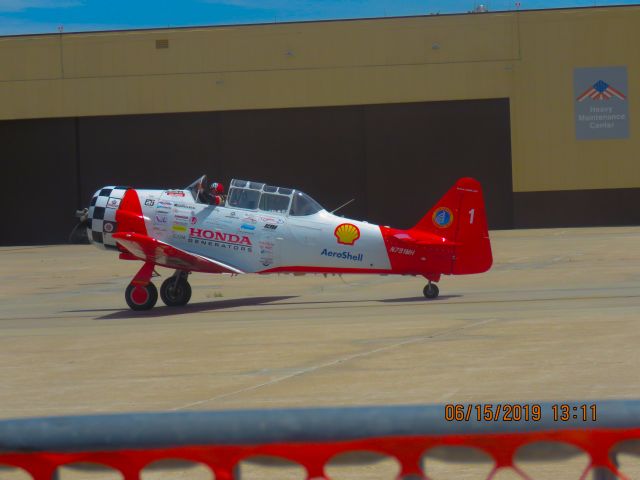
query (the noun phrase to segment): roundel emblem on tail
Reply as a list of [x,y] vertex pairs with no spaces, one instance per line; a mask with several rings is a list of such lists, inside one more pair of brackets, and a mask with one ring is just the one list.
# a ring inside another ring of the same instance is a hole
[[432,219],[435,226],[439,228],[447,228],[452,224],[453,220],[453,214],[449,208],[443,207],[439,207],[433,214]]

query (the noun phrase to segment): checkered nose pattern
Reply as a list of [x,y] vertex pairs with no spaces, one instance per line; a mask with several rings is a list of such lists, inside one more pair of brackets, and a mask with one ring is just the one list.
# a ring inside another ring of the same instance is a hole
[[88,214],[89,218],[88,231],[88,237],[93,244],[99,247],[106,248],[116,248],[116,243],[112,236],[117,231],[116,212],[120,205],[122,199],[129,187],[107,186],[97,191],[92,198]]

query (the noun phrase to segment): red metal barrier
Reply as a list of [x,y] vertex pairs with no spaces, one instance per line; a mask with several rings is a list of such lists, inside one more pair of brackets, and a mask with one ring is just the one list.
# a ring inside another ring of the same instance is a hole
[[[591,460],[579,478],[584,480],[595,467],[603,469],[594,477],[629,479],[615,464],[617,448],[623,441],[640,440],[640,427],[634,425],[603,428],[595,424],[586,424],[584,428],[531,428],[531,424],[524,424],[521,433],[516,426],[508,425],[505,432],[449,433],[371,436],[367,438],[339,439],[342,434],[322,432],[319,437],[333,436],[337,438],[313,441],[313,432],[304,432],[297,423],[295,432],[285,432],[284,438],[306,437],[292,441],[277,441],[278,432],[245,432],[246,424],[234,424],[232,418],[219,428],[241,436],[241,441],[236,443],[189,444],[188,439],[182,438],[173,447],[171,439],[162,440],[163,447],[148,447],[149,437],[142,439],[140,448],[118,448],[118,441],[102,440],[105,445],[109,442],[109,448],[101,449],[89,446],[78,451],[78,445],[64,447],[60,450],[42,448],[42,443],[30,447],[39,451],[23,451],[30,448],[22,443],[21,451],[7,452],[6,436],[15,430],[0,431],[0,463],[25,469],[36,480],[51,480],[59,467],[72,463],[89,462],[108,466],[122,473],[125,480],[139,479],[141,471],[149,464],[164,459],[182,459],[207,465],[214,473],[216,480],[238,479],[237,467],[241,461],[258,456],[278,457],[302,465],[306,470],[308,479],[329,479],[324,467],[337,455],[350,452],[373,452],[396,458],[401,467],[399,478],[429,478],[429,472],[423,470],[423,455],[435,447],[450,446],[472,447],[485,453],[495,461],[489,479],[502,469],[512,469],[526,479],[531,478],[515,464],[516,452],[527,444],[529,453],[535,455],[537,442],[559,442],[576,447],[588,455]],[[456,425],[454,430],[488,430],[481,424],[472,422],[465,425]],[[247,441],[257,435],[267,435],[267,440],[253,443]],[[395,427],[392,417],[381,429],[393,431]],[[126,445],[136,444],[137,439],[127,437]],[[73,435],[74,427],[66,425],[66,434]],[[344,415],[352,414],[358,409],[344,409]],[[502,430],[500,423],[490,426],[492,430]],[[434,425],[434,429],[450,427],[449,424]],[[259,431],[265,426],[257,423],[254,430]],[[286,412],[280,412],[282,419],[286,419]],[[355,437],[367,436],[356,432]],[[61,441],[58,433],[55,442]],[[224,418],[222,412],[218,412],[219,417]],[[95,438],[88,443],[97,443]]]

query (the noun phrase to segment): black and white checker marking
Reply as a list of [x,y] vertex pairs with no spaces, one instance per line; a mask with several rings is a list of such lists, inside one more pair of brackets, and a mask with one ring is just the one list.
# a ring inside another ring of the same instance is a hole
[[91,241],[100,246],[116,248],[116,244],[112,236],[117,230],[115,214],[128,187],[113,186],[103,188],[95,193],[91,201],[88,214],[89,218],[88,235]]

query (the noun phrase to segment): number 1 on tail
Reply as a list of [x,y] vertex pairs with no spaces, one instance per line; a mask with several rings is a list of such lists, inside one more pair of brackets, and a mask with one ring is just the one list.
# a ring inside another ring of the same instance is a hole
[[469,210],[470,220],[470,224],[473,224],[474,222],[475,209],[474,208]]

